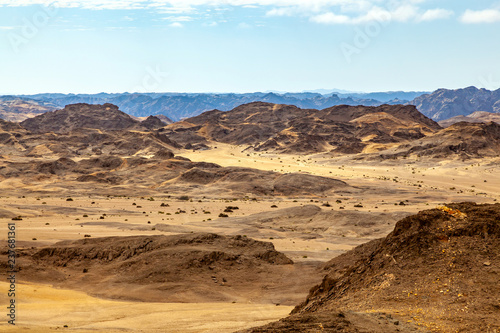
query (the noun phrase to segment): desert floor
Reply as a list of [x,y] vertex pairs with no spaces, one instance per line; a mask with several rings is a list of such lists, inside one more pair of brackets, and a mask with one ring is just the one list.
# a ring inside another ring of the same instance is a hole
[[[65,331],[94,332],[98,331],[111,332],[228,332],[263,324],[276,320],[287,315],[293,307],[287,306],[278,306],[267,304],[240,304],[208,303],[180,304],[110,301],[89,296],[81,292],[57,289],[45,285],[25,284],[18,284],[18,321],[15,328],[3,322],[0,326],[1,332],[38,332]],[[8,303],[7,296],[8,284],[2,281],[0,288],[2,304]]]
[[[83,239],[86,234],[92,237],[210,232],[229,235],[242,232],[237,220],[256,214],[270,214],[278,210],[309,205],[321,206],[324,211],[341,211],[348,215],[352,213],[367,213],[362,219],[369,219],[370,214],[408,214],[435,207],[448,202],[474,201],[480,203],[491,203],[500,199],[500,167],[497,161],[471,161],[427,162],[408,160],[379,163],[355,162],[344,159],[333,159],[324,155],[304,156],[265,154],[243,151],[244,148],[218,144],[216,149],[204,151],[183,151],[175,153],[195,161],[213,162],[225,166],[240,166],[286,172],[302,172],[339,179],[362,190],[358,193],[317,198],[259,198],[255,201],[245,199],[231,200],[216,198],[194,198],[189,201],[181,201],[175,197],[103,197],[98,195],[87,197],[72,197],[72,202],[65,196],[0,196],[0,208],[24,217],[22,221],[16,221],[18,247],[43,246],[63,240]],[[132,302],[99,299],[78,291],[56,289],[49,285],[23,283],[21,271],[18,275],[17,297],[19,326],[14,330],[2,320],[0,330],[7,332],[22,329],[31,332],[45,332],[51,330],[68,330],[82,332],[98,331],[117,332],[127,331],[164,332],[229,332],[263,324],[286,316],[293,307],[270,304],[230,303],[207,304],[194,302],[187,304]],[[393,228],[395,220],[385,227],[362,233],[354,226],[357,222],[353,220],[352,230],[343,229],[342,234],[324,238],[308,237],[312,230],[305,229],[281,234],[276,229],[254,230],[251,224],[247,225],[248,236],[260,240],[273,242],[277,250],[283,252],[296,262],[324,262],[371,239],[385,236]],[[217,217],[228,205],[240,207],[228,219],[221,219]],[[7,223],[12,222],[10,218],[0,218],[2,243],[7,237]],[[0,285],[0,298],[2,306],[7,304],[7,284],[3,281]],[[165,225],[161,230],[154,226]]]

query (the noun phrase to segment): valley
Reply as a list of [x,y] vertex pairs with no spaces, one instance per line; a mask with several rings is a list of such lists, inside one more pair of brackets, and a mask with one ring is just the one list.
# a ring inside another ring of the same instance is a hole
[[[248,112],[286,112],[302,117],[305,111],[257,102],[223,115],[233,117],[232,122],[213,120],[213,114],[199,116],[201,126],[191,119],[169,125],[152,118],[141,122],[130,118],[113,106],[77,105],[18,124],[1,122],[3,143],[0,164],[0,220],[5,230],[9,223],[16,223],[20,310],[19,329],[27,331],[56,331],[63,329],[80,332],[93,330],[126,331],[166,331],[182,330],[189,332],[234,332],[268,324],[286,316],[296,306],[309,297],[311,288],[324,282],[334,258],[350,258],[370,244],[377,244],[408,218],[452,203],[469,202],[494,205],[500,198],[499,158],[494,153],[499,141],[495,125],[475,124],[466,125],[468,130],[444,129],[410,107],[333,109],[322,112],[333,118],[328,125],[309,115],[301,120],[300,134],[295,136],[294,120],[277,117],[266,125],[276,129],[260,137],[262,117],[254,124],[248,124]],[[450,321],[433,315],[417,320],[405,303],[391,307],[341,305],[343,320],[330,322],[321,313],[312,317],[329,325],[388,332],[394,329],[393,321],[402,322],[396,329],[405,332],[449,329]],[[285,127],[288,137],[306,138],[306,131],[317,131],[330,148],[296,151],[297,142],[282,140],[278,147],[258,148],[272,136],[280,137]],[[357,153],[338,153],[336,144],[345,140],[330,132],[329,126],[347,128],[343,135],[363,143],[364,148]],[[64,311],[63,318],[56,319],[43,309],[45,303]],[[427,141],[418,154],[397,152]],[[422,134],[391,139],[395,132],[408,132],[409,128]],[[245,135],[238,137],[239,118],[247,119]],[[459,135],[464,143],[459,150],[450,149]],[[295,313],[287,323],[296,331]],[[22,307],[30,305],[34,308],[26,313]],[[124,307],[130,308],[133,316],[123,312]],[[238,320],[229,320],[226,314],[233,314]],[[315,330],[307,324],[301,331]],[[6,254],[6,240],[0,242]],[[147,315],[143,314],[146,307],[153,310]],[[254,141],[238,142],[243,137]],[[193,318],[188,324],[181,318]]]

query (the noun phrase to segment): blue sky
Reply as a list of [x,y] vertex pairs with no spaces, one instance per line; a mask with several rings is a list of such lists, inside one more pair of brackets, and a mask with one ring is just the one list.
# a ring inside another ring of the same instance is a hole
[[335,88],[353,91],[432,90],[439,88],[459,88],[473,85],[490,89],[500,89],[500,1],[363,0],[60,0],[0,0],[0,94],[27,94],[47,92],[76,93],[120,92],[217,92],[298,91]]

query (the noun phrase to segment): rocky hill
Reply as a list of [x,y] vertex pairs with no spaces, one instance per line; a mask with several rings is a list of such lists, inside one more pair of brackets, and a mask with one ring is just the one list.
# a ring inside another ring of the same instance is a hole
[[75,104],[71,105],[67,105],[64,109],[46,113],[26,120],[20,123],[22,126],[32,132],[41,133],[47,132],[64,133],[70,132],[76,129],[86,128],[104,130],[116,130],[129,129],[140,124],[140,122],[133,119],[128,115],[120,110],[117,106],[110,104],[97,105],[81,104]]
[[158,114],[160,115],[155,115],[156,118],[160,119],[160,121],[161,121],[165,124],[170,124],[174,122],[174,121],[171,120],[171,119],[164,115]]
[[56,110],[58,108],[56,106],[48,102],[41,101],[35,100],[28,98],[22,98],[14,96],[0,96],[0,119],[15,122],[19,122],[36,116],[47,112]]
[[25,158],[38,158],[57,159],[63,157],[72,158],[107,155],[118,156],[153,155],[158,151],[163,149],[172,150],[180,146],[163,135],[153,132],[131,131],[124,130],[118,131],[102,131],[98,129],[78,129],[68,133],[58,134],[50,133],[31,133],[16,123],[0,123],[1,128],[9,126],[8,130],[1,131],[0,142],[3,146],[2,153]]
[[51,147],[36,147],[30,154],[34,158],[35,151],[46,158],[42,160],[18,161],[4,161],[0,163],[0,179],[7,179],[25,184],[36,182],[40,191],[47,191],[51,188],[64,185],[70,193],[74,190],[80,193],[93,192],[104,192],[119,195],[123,193],[165,193],[181,195],[214,195],[240,197],[247,195],[274,196],[296,196],[300,195],[313,196],[329,193],[350,191],[354,189],[344,182],[330,178],[314,176],[300,173],[285,174],[248,168],[226,167],[204,162],[196,163],[181,157],[175,157],[169,150],[160,150],[152,157],[122,157],[106,155],[98,157],[75,160],[64,157],[50,160]]
[[141,123],[118,110],[116,106],[106,104],[94,106],[77,104],[69,106],[62,110],[49,113],[22,122],[32,133],[15,123],[0,121],[0,141],[2,145],[2,156],[10,156],[0,161],[0,179],[23,184],[37,183],[37,188],[43,192],[59,185],[71,191],[109,191],[115,193],[126,193],[132,191],[142,191],[146,193],[169,193],[197,195],[223,193],[227,196],[263,195],[267,196],[294,195],[321,195],[328,192],[353,189],[344,182],[330,178],[313,176],[303,173],[292,173],[286,174],[249,168],[225,167],[209,163],[196,163],[184,158],[174,156],[172,151],[181,147],[177,142],[154,128],[164,125],[158,118],[150,117]]
[[145,119],[141,121],[140,125],[145,128],[149,130],[152,130],[161,128],[167,125],[167,123],[159,117],[155,116],[150,116]]
[[426,136],[442,129],[438,124],[422,115],[413,106],[387,105],[376,107],[351,106],[343,105],[320,110],[299,108],[294,106],[257,102],[240,106],[229,112],[215,110],[166,127],[162,132],[177,142],[184,145],[192,142],[204,143],[211,141],[250,146],[257,151],[274,151],[286,153],[309,153],[330,151],[342,154],[360,153],[367,147],[374,144],[379,145],[406,142]]
[[[60,287],[81,290],[104,297],[153,302],[245,302],[253,301],[266,302],[297,301],[297,294],[306,294],[309,283],[317,279],[317,275],[312,268],[296,264],[282,253],[275,250],[272,243],[258,241],[242,236],[223,236],[211,233],[191,234],[95,238],[89,238],[73,241],[63,241],[47,247],[22,250],[20,262],[23,271],[22,280],[40,283],[49,283]],[[290,294],[283,297],[277,290]],[[4,267],[6,263],[2,261],[0,265]]]
[[49,133],[30,133],[15,123],[0,121],[0,142],[2,146],[2,155],[10,157],[0,160],[0,179],[20,184],[37,184],[37,188],[43,192],[60,185],[70,191],[89,192],[103,191],[109,193],[159,193],[193,194],[200,195],[211,193],[236,196],[255,195],[275,196],[284,195],[320,195],[332,191],[353,189],[345,183],[331,178],[319,177],[301,173],[284,174],[248,168],[228,167],[224,168],[218,165],[209,163],[196,163],[184,158],[174,156],[172,150],[181,147],[165,135],[154,131],[150,132],[122,130],[108,131],[96,129],[78,129],[68,133],[59,134]]
[[3,131],[25,131],[25,129],[17,123],[9,121],[6,121],[2,119],[0,119],[0,130]]
[[437,121],[441,121],[450,118],[462,115],[465,116],[477,111],[482,111],[496,113],[500,113],[500,89],[495,91],[491,91],[484,89],[479,89],[475,87],[469,87],[467,88],[454,90],[440,89],[430,94],[426,94],[418,97],[409,103],[416,106],[418,110],[428,117]]
[[500,205],[479,205],[471,203],[460,203],[421,212],[398,222],[393,232],[385,238],[367,243],[328,262],[324,267],[326,274],[322,283],[311,290],[307,300],[295,308],[290,317],[262,328],[253,329],[248,332],[361,332],[427,331],[440,332],[486,332],[500,329],[499,307],[500,293]]
[[443,127],[448,127],[456,123],[461,122],[485,123],[490,122],[495,122],[500,124],[500,113],[494,113],[481,111],[477,111],[467,116],[458,116],[438,122]]
[[380,153],[377,157],[386,158],[401,158],[416,157],[442,159],[451,159],[455,157],[460,158],[464,160],[472,158],[497,157],[500,155],[500,124],[492,122],[488,123],[476,123],[458,122],[440,131],[435,134],[412,142],[407,144],[402,144],[396,147]]
[[[326,153],[332,156],[351,156],[358,159],[388,159],[424,157],[433,158],[463,158],[497,157],[499,153],[498,123],[457,123],[445,129],[435,122],[421,114],[414,106],[384,105],[377,107],[352,106],[342,105],[321,110],[311,109],[301,109],[294,106],[256,102],[240,106],[229,112],[214,110],[183,121],[168,125],[157,117],[151,116],[141,121],[134,119],[110,104],[99,105],[77,104],[23,121],[20,125],[2,121],[3,132],[0,139],[5,145],[5,152],[17,151],[26,156],[42,156],[46,154],[62,157],[83,155],[117,154],[121,156],[152,155],[160,149],[210,149],[208,144],[218,142],[241,146],[247,150],[297,154]],[[489,119],[495,114],[475,113],[470,119]],[[57,133],[57,137],[52,137],[50,133]]]

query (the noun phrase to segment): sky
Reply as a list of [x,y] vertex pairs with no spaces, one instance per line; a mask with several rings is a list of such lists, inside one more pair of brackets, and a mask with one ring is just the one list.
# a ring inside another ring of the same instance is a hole
[[474,86],[495,90],[500,88],[500,1],[424,0],[147,0],[0,0],[0,95],[45,93],[202,92],[235,92],[279,91],[296,92],[323,89],[338,89],[360,92],[399,91],[432,91],[439,88],[453,89]]

